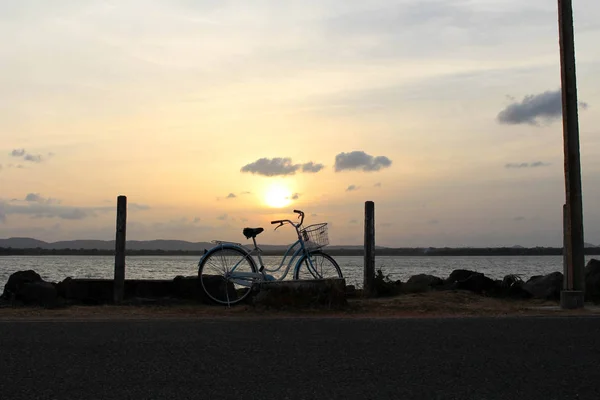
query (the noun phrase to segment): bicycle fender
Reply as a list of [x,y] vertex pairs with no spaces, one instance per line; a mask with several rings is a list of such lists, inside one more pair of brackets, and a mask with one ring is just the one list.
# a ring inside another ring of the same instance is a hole
[[216,251],[223,249],[233,249],[242,250],[246,255],[250,255],[251,256],[250,252],[246,247],[231,243],[221,243],[206,251],[206,249],[204,253],[201,257],[198,263],[198,266],[200,266],[204,258],[205,258]]

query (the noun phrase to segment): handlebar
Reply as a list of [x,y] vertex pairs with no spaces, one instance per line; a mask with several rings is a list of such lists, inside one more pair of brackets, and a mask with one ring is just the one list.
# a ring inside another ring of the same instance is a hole
[[285,223],[289,223],[295,227],[297,228],[301,226],[303,223],[304,217],[305,215],[303,211],[297,210],[293,210],[294,213],[299,214],[300,222],[296,224],[288,219],[284,220],[277,220],[271,221],[271,224],[278,224],[280,225],[274,229],[277,229]]
[[293,210],[293,212],[299,214],[299,217],[301,220],[298,224],[297,226],[301,226],[303,223],[304,217],[305,215],[303,211],[297,210]]

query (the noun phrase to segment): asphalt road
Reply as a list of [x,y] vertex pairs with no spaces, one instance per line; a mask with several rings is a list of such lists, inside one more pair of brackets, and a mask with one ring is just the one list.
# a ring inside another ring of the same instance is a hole
[[600,318],[565,318],[396,319],[295,319],[166,321],[0,322],[0,400],[36,399],[410,399],[561,399],[600,399]]

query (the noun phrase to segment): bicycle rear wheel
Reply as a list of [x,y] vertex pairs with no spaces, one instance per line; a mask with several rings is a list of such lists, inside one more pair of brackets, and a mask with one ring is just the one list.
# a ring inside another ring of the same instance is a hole
[[303,256],[300,260],[297,267],[294,272],[294,279],[301,280],[316,279],[320,279],[343,278],[343,276],[340,268],[336,261],[329,255],[320,251],[309,252],[309,257]]
[[229,305],[238,303],[245,299],[251,292],[253,282],[256,278],[248,274],[257,273],[257,268],[251,256],[241,249],[235,248],[219,248],[207,254],[202,260],[199,267],[199,276],[203,290],[210,299],[216,303]]

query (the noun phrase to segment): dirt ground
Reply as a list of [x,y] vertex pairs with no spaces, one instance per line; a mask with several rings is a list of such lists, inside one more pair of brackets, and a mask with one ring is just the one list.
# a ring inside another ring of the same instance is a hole
[[332,317],[361,318],[416,318],[439,317],[467,317],[488,316],[492,317],[513,316],[533,316],[600,315],[600,307],[591,304],[580,310],[562,310],[557,302],[534,300],[509,300],[484,297],[469,292],[455,291],[444,291],[405,295],[395,297],[368,299],[348,299],[348,306],[343,309],[269,309],[242,304],[227,308],[223,306],[211,306],[199,304],[170,304],[74,306],[52,309],[47,309],[36,307],[0,307],[0,320],[44,320],[67,319],[71,320],[84,319],[141,319],[164,318],[173,319],[206,318],[233,318]]

